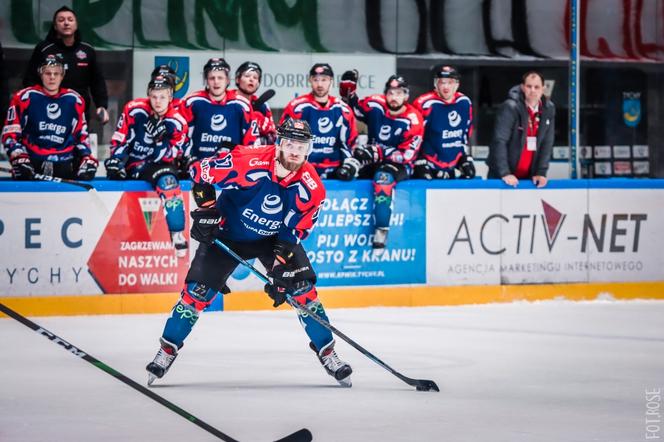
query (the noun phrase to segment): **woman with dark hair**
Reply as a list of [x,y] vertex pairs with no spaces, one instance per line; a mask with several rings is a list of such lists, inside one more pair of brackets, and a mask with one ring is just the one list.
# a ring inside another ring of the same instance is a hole
[[23,86],[28,87],[40,83],[40,78],[38,74],[38,66],[47,55],[58,55],[64,60],[66,72],[62,86],[73,89],[85,99],[87,117],[91,114],[91,94],[96,106],[96,113],[102,124],[106,124],[110,118],[106,109],[108,104],[108,94],[104,78],[97,62],[96,52],[94,48],[81,40],[76,14],[68,7],[62,5],[54,14],[51,28],[45,40],[36,45],[23,78]]

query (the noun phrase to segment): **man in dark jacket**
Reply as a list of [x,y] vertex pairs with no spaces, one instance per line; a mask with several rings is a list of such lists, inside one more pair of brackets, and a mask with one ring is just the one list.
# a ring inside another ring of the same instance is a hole
[[9,97],[8,83],[8,79],[6,74],[5,65],[4,55],[1,43],[0,44],[0,119],[4,119],[7,110]]
[[92,111],[90,94],[96,106],[96,113],[102,124],[106,124],[110,118],[107,111],[108,101],[107,85],[97,62],[96,52],[92,46],[81,41],[77,18],[73,10],[65,6],[56,11],[53,17],[52,26],[45,40],[36,45],[23,78],[23,85],[27,87],[41,83],[37,70],[41,61],[51,54],[60,56],[65,63],[66,71],[62,87],[73,89],[83,97],[86,104],[86,113],[89,118]]
[[544,85],[544,78],[539,72],[529,71],[522,77],[522,83],[510,89],[507,100],[501,105],[496,118],[493,137],[487,162],[489,167],[488,178],[500,178],[508,185],[516,187],[520,179],[531,179],[539,189],[547,184],[546,176],[552,151],[554,138],[555,104],[543,95]]

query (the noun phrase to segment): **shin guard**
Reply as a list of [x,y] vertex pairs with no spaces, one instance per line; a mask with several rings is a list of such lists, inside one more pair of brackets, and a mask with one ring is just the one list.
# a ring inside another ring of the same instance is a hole
[[185,217],[184,204],[180,187],[175,175],[169,174],[165,174],[158,178],[155,189],[162,201],[164,206],[164,212],[169,231],[174,232],[182,232],[185,228]]
[[[309,338],[317,349],[321,349],[333,341],[333,337],[331,331],[321,325],[309,316],[309,315],[298,310],[298,318]],[[298,290],[291,295],[294,300],[323,319],[329,322],[328,318],[322,304],[318,298],[317,292],[313,284],[307,282],[306,286]]]
[[383,170],[379,169],[374,176],[373,180],[374,194],[374,205],[375,227],[378,228],[385,228],[389,227],[389,223],[392,211],[392,201],[393,191],[396,185],[396,181],[393,175]]
[[174,344],[180,349],[183,345],[184,341],[197,321],[201,311],[211,304],[217,294],[217,291],[202,284],[194,282],[185,285],[182,291],[180,300],[176,303],[166,324],[162,335],[164,339]]

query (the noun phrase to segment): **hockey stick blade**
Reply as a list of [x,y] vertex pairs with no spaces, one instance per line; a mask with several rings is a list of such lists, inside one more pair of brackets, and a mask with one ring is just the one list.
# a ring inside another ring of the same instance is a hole
[[[50,176],[42,174],[37,173],[33,175],[35,180],[52,182],[59,183],[63,183],[73,185],[84,188],[89,191],[95,189],[91,184],[85,183],[79,181]],[[9,173],[13,172],[11,168],[0,167],[0,171]]]
[[[377,357],[319,316],[294,300],[291,296],[287,294],[286,302],[297,310],[307,315],[360,352],[398,378],[409,385],[416,387],[416,391],[440,391],[436,383],[432,380],[414,379],[403,375],[392,368]],[[248,268],[253,274],[266,284],[272,284],[268,277],[258,270],[251,264],[242,258],[226,245],[218,239],[214,239],[214,243],[241,264]]]
[[262,105],[272,98],[273,98],[276,93],[274,89],[268,89],[262,93],[252,104],[252,106],[254,110],[258,110]]
[[311,442],[313,439],[313,435],[308,429],[304,428],[296,432],[274,442]]

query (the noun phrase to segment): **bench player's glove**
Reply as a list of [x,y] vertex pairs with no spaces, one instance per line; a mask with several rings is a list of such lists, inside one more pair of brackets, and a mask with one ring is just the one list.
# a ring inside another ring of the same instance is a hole
[[339,92],[340,96],[344,101],[348,102],[350,97],[356,94],[356,91],[359,74],[357,70],[348,70],[350,71],[345,71],[342,75],[339,87]]
[[148,118],[148,120],[145,124],[145,129],[148,134],[152,137],[154,143],[157,144],[161,142],[164,138],[167,133],[167,129],[166,125],[162,119],[158,115],[154,114]]
[[472,156],[464,155],[459,162],[457,166],[461,173],[461,178],[467,179],[471,179],[475,177],[476,172]]
[[34,178],[35,172],[34,166],[32,164],[27,153],[20,152],[22,153],[15,153],[10,156],[10,162],[12,169],[12,174],[14,179],[19,180],[30,180]]
[[96,173],[98,166],[98,160],[92,156],[89,155],[82,158],[77,171],[77,179],[81,180],[88,181],[93,179]]

